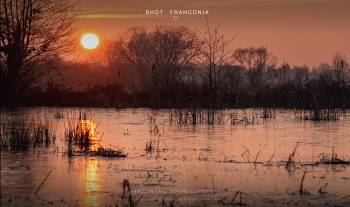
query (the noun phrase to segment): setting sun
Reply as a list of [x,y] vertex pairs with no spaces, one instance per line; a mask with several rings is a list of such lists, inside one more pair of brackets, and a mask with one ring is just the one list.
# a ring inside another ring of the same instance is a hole
[[94,49],[98,47],[100,41],[98,36],[95,34],[91,33],[88,33],[84,34],[81,38],[80,42],[82,46],[86,49],[90,49],[88,50]]

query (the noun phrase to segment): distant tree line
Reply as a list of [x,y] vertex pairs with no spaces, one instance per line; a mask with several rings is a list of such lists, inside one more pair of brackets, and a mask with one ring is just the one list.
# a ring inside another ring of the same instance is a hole
[[[183,27],[170,27],[162,26],[148,30],[144,28],[132,28],[126,34],[113,44],[112,48],[108,53],[109,67],[116,75],[113,83],[118,84],[135,97],[135,104],[156,107],[193,107],[214,108],[237,107],[272,107],[305,108],[311,109],[318,108],[350,108],[350,71],[348,63],[344,55],[337,53],[332,58],[330,64],[326,63],[313,68],[306,66],[290,66],[287,62],[277,67],[276,59],[266,47],[233,48],[232,44],[235,38],[227,39],[215,27],[212,31],[208,24],[207,29],[203,34],[198,35]],[[133,68],[138,77],[129,80],[123,73]],[[129,82],[122,82],[125,78]]]
[[276,66],[276,59],[266,47],[234,48],[234,38],[227,38],[216,28],[211,28],[208,23],[204,32],[196,33],[185,27],[158,26],[151,29],[140,27],[131,28],[110,45],[105,54],[106,61],[103,66],[109,75],[107,79],[98,84],[86,85],[83,89],[75,90],[67,86],[57,68],[62,67],[69,68],[77,65],[58,59],[59,55],[70,47],[69,36],[74,18],[70,15],[71,4],[64,1],[51,0],[47,1],[31,0],[1,0],[1,34],[0,38],[1,92],[1,105],[39,105],[129,107],[133,106],[191,108],[265,107],[278,107],[311,109],[334,108],[350,108],[350,69],[345,56],[339,53],[334,55],[330,63],[321,64],[313,69],[306,66],[291,66],[286,63]]

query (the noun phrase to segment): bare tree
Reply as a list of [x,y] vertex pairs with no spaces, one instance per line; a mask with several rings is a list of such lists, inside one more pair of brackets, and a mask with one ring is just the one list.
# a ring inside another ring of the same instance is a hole
[[177,88],[177,84],[179,80],[179,74],[181,73],[181,69],[191,64],[194,59],[199,53],[199,49],[198,45],[197,36],[184,27],[171,28],[167,27],[157,27],[150,36],[153,44],[153,49],[151,53],[152,57],[152,80],[160,83],[161,87],[169,89],[173,88]]
[[256,48],[251,47],[251,48],[237,48],[233,54],[234,59],[238,62],[243,70],[245,70],[249,79],[251,86],[255,88],[261,86],[264,71],[268,65],[270,60],[272,56],[270,52],[268,51],[266,47],[262,47]]
[[336,53],[333,58],[331,64],[332,69],[334,69],[335,73],[335,78],[337,82],[338,85],[345,85],[345,76],[346,71],[345,71],[349,66],[349,65],[345,57],[345,56],[340,53]]
[[2,92],[10,94],[21,92],[31,86],[42,77],[47,74],[47,64],[58,56],[59,52],[63,52],[69,47],[69,37],[71,30],[71,26],[73,22],[73,15],[71,11],[72,7],[72,1],[66,0],[1,0],[0,18],[1,22],[0,32],[0,44],[1,78]]
[[110,56],[109,61],[115,65],[122,63],[130,63],[138,71],[144,89],[155,94],[156,91],[163,91],[175,89],[180,78],[179,75],[182,69],[190,65],[200,52],[199,47],[199,43],[196,34],[184,27],[173,27],[159,26],[151,30],[148,30],[144,28],[131,28],[122,38],[115,42],[114,46],[114,50]]
[[207,88],[210,96],[209,101],[213,103],[217,103],[217,92],[218,92],[220,76],[222,71],[229,63],[231,51],[231,44],[234,39],[234,37],[230,39],[226,39],[223,34],[220,33],[217,27],[212,30],[209,25],[208,21],[206,18],[207,29],[203,35],[201,53],[202,55],[201,59],[201,63],[206,69],[204,80],[205,85]]

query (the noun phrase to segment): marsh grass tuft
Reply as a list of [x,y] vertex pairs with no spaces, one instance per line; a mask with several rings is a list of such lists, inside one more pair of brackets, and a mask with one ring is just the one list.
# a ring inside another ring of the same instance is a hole
[[340,120],[341,116],[341,110],[333,108],[331,108],[321,109],[316,107],[310,110],[296,110],[294,111],[294,115],[296,120],[305,121],[336,121]]
[[[146,142],[146,145],[145,150],[147,153],[151,153],[151,152],[155,151],[156,147],[153,145],[155,145],[154,142],[156,141],[153,140],[148,141],[150,142]],[[159,147],[159,142],[157,142],[158,144]]]
[[188,109],[180,109],[172,111],[169,112],[169,120],[170,124],[185,125],[189,124],[194,125],[202,124],[215,125],[221,125],[225,123],[225,115],[223,111],[222,110],[208,109],[190,108]]
[[263,119],[272,119],[276,118],[276,110],[277,109],[264,107],[261,111],[261,116],[259,116]]
[[323,153],[322,152],[319,156],[320,160],[319,163],[324,164],[330,164],[334,165],[339,164],[350,164],[350,160],[346,160],[338,157],[337,153],[335,151],[333,146],[332,150],[332,154],[331,155]]
[[[119,157],[124,158],[128,155],[121,150],[116,150],[111,148],[102,147],[101,145],[102,139],[102,135],[99,134],[96,123],[92,119],[82,119],[80,114],[79,116],[79,120],[73,124],[69,123],[65,130],[65,139],[67,146],[67,155],[70,157],[76,155],[81,155],[82,153],[86,155],[108,157]],[[83,114],[84,118],[87,116]]]
[[259,118],[257,114],[253,113],[248,113],[244,108],[240,114],[239,114],[236,112],[235,111],[230,113],[230,119],[231,125],[253,125],[258,124],[259,120],[258,118]]
[[79,152],[89,153],[91,151],[95,151],[99,148],[102,137],[98,132],[97,125],[86,111],[80,110],[78,116],[73,117],[74,122],[68,122],[68,125],[66,126],[64,135],[68,150],[68,154],[72,154],[72,151],[76,151],[76,147]]
[[245,125],[253,125],[258,123],[260,119],[266,120],[267,119],[272,119],[276,117],[276,110],[274,109],[264,108],[263,110],[256,113],[248,113],[244,108],[240,113],[235,110],[231,111],[228,113],[223,110],[211,109],[207,109],[192,108],[188,109],[179,109],[173,110],[169,112],[169,123],[179,125],[181,126],[186,125],[198,125],[202,124],[213,125],[224,125],[228,120],[231,125],[236,125],[240,124]]
[[47,147],[51,144],[55,142],[56,136],[53,128],[50,122],[46,120],[22,119],[13,119],[5,121],[1,125],[1,130],[0,147],[1,151],[26,151],[30,149],[30,148]]
[[[153,151],[154,152],[157,152],[157,154],[156,158],[160,158],[160,154],[162,150],[163,152],[167,150],[167,146],[164,140],[160,131],[160,126],[162,126],[162,131],[164,134],[164,125],[169,122],[168,120],[160,123],[157,123],[156,118],[155,116],[149,116],[148,121],[148,125],[150,134],[150,138],[149,141],[146,142],[145,151],[147,154],[152,156]],[[161,144],[160,142],[161,140],[163,144],[163,148],[161,148]]]
[[155,152],[157,153],[156,158],[160,158],[160,153],[166,151],[167,149],[167,147],[163,138],[162,141],[164,146],[165,147],[161,148],[160,143],[161,135],[159,134],[155,137],[153,137],[151,136],[149,141],[147,142],[146,143],[145,150],[148,155],[152,156],[152,153]]
[[296,151],[298,147],[298,146],[297,144],[290,155],[289,153],[289,156],[285,166],[288,171],[289,171],[296,168],[298,163],[301,165],[302,165],[301,162],[297,162],[296,159]]
[[109,157],[118,157],[123,158],[127,157],[127,154],[125,153],[121,150],[115,150],[111,148],[109,148],[99,147],[96,152],[92,152],[92,154],[96,156]]
[[65,130],[65,139],[68,145],[68,153],[70,154],[74,147],[75,146],[79,147],[80,151],[87,152],[89,152],[92,146],[96,144],[99,140],[94,133],[95,131],[95,126],[90,121],[88,122],[79,121],[78,123],[72,124],[68,124],[68,126]]

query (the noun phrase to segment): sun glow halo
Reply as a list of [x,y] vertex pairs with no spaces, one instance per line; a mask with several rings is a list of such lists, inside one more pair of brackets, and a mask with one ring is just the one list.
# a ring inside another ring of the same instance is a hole
[[83,35],[80,40],[81,45],[86,49],[91,50],[97,48],[100,42],[99,37],[95,34],[91,33],[87,33]]

